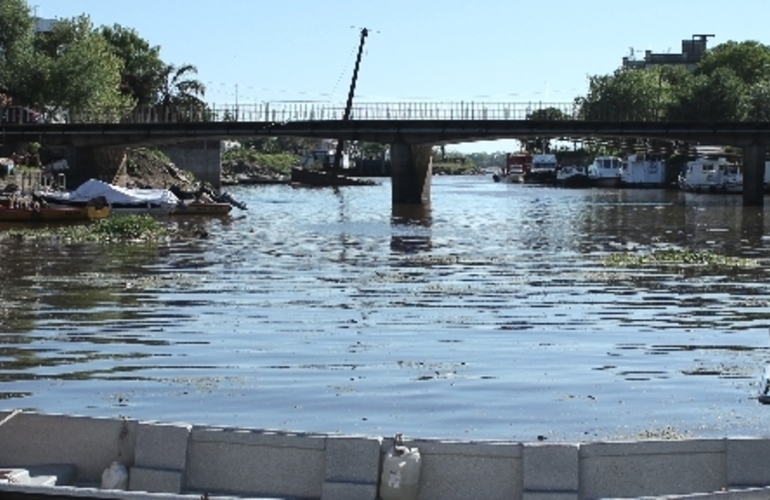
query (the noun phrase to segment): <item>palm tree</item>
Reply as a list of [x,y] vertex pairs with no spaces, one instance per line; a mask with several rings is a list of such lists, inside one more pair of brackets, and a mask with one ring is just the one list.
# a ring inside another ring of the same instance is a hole
[[173,110],[175,115],[179,116],[180,112],[187,117],[189,112],[205,110],[205,105],[202,99],[205,94],[205,87],[203,83],[189,76],[197,73],[197,69],[194,65],[188,64],[178,66],[166,64],[159,75],[159,86],[157,100],[159,107],[167,113]]

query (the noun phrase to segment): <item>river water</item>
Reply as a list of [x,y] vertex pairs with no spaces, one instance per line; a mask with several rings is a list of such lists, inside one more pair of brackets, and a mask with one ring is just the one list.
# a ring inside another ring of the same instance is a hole
[[[0,241],[0,409],[22,408],[48,412],[312,432],[461,439],[574,441],[664,436],[716,437],[766,434],[770,408],[757,402],[761,376],[768,359],[770,315],[770,217],[761,209],[743,208],[740,195],[702,195],[660,190],[567,189],[496,184],[488,176],[434,177],[430,209],[412,210],[391,207],[389,180],[371,188],[304,189],[281,185],[232,188],[230,192],[250,207],[227,218],[168,222],[200,225],[210,234],[207,239],[156,245],[119,246],[16,241]],[[605,267],[602,259],[612,252],[642,252],[672,247],[759,259],[758,267]]]

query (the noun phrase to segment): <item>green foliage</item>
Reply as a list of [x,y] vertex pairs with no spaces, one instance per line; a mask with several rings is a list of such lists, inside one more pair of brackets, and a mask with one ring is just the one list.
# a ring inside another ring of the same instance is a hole
[[700,61],[694,75],[681,66],[655,66],[643,69],[621,68],[609,75],[598,75],[589,77],[589,89],[586,95],[575,99],[580,118],[588,120],[648,120],[717,121],[769,120],[770,113],[770,47],[755,41],[737,42],[730,41],[715,47],[707,52]]
[[28,79],[28,70],[32,67],[33,59],[32,41],[34,34],[34,29],[32,17],[29,8],[24,0],[0,0],[0,86],[8,91],[10,95],[16,98],[16,104],[27,104],[31,102],[24,93],[16,92],[24,89]]
[[0,89],[13,98],[13,104],[32,106],[53,114],[66,110],[72,118],[87,121],[116,121],[136,105],[157,105],[167,110],[171,105],[187,109],[178,119],[205,119],[207,110],[201,99],[205,93],[205,85],[190,76],[197,72],[196,66],[167,64],[160,59],[160,47],[151,45],[134,30],[117,25],[95,29],[87,15],[56,21],[51,32],[35,34],[33,17],[25,0],[0,0]]
[[200,98],[205,97],[205,86],[199,81],[189,76],[197,73],[197,67],[193,65],[189,64],[178,66],[171,64],[167,64],[162,69],[160,73],[160,84],[156,98],[156,102],[163,107],[176,106],[199,107],[204,105]]
[[161,76],[165,74],[166,66],[160,57],[160,46],[152,46],[145,40],[139,36],[135,30],[115,24],[111,27],[102,27],[99,32],[110,46],[113,54],[123,61],[123,66],[121,70],[121,84],[120,89],[122,94],[136,101],[137,105],[148,106],[155,103],[161,83]]
[[747,113],[747,119],[755,121],[770,121],[770,80],[758,83],[751,86],[748,92],[747,103],[748,108]]
[[288,153],[297,155],[301,155],[307,151],[313,149],[319,140],[316,139],[289,137],[257,137],[241,141],[243,149],[252,149],[264,153]]
[[[506,159],[506,153],[501,151],[491,153],[484,152],[480,153],[473,153],[466,155],[472,164],[481,169],[494,168],[505,165]],[[435,154],[433,158],[436,158]]]
[[758,83],[770,81],[770,46],[762,44],[756,41],[746,41],[742,42],[728,41],[717,46],[707,52],[698,64],[698,74],[710,76],[720,69],[729,69],[745,84],[750,86]]
[[123,61],[113,53],[111,46],[94,28],[88,16],[83,15],[75,18],[58,20],[54,25],[52,32],[38,35],[35,42],[36,56],[34,74],[37,81],[30,83],[30,89],[35,92],[35,101],[43,103],[51,110],[67,110],[72,116],[81,113],[92,114],[98,110],[101,114],[94,120],[115,120],[127,109],[133,105],[131,99],[120,92],[121,71],[123,66]]
[[565,120],[571,118],[568,114],[561,110],[557,108],[553,107],[548,107],[536,110],[532,112],[527,114],[527,119],[530,120],[554,121],[561,120]]
[[299,164],[299,156],[289,153],[263,153],[253,149],[235,148],[223,152],[222,157],[223,166],[231,166],[237,164],[241,164],[253,166],[259,166],[273,174],[286,175],[290,174],[291,168]]
[[723,67],[715,70],[709,75],[702,74],[694,77],[687,84],[677,89],[677,100],[669,106],[667,116],[673,120],[700,121],[740,121],[747,118],[750,102],[746,84],[729,68]]
[[138,240],[154,240],[166,234],[166,232],[164,228],[158,221],[147,215],[128,215],[126,216],[116,216],[101,220],[95,223],[91,228],[91,232],[99,239],[113,241]]
[[52,239],[72,243],[91,242],[102,243],[117,242],[121,243],[158,241],[166,238],[168,232],[158,221],[146,215],[129,215],[103,219],[91,224],[14,229],[0,233],[0,238],[5,239],[25,240]]
[[464,161],[452,162],[454,161],[434,161],[432,165],[433,174],[460,175],[467,175],[479,173],[480,169],[468,158],[463,158]]
[[671,81],[675,78],[687,78],[680,73],[674,72],[665,72],[659,68],[642,69],[622,68],[615,71],[612,75],[596,76],[589,77],[589,91],[586,96],[576,99],[580,117],[587,120],[616,120],[620,119],[637,120],[656,120],[661,114],[661,110],[671,99],[672,94]]

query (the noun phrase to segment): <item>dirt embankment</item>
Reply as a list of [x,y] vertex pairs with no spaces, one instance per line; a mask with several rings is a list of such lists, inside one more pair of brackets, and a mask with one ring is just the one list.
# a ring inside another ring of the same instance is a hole
[[139,188],[169,188],[175,184],[185,190],[195,189],[199,183],[190,172],[177,167],[166,157],[156,151],[143,148],[128,148],[126,152],[126,160],[124,172],[120,172],[117,179],[120,185]]

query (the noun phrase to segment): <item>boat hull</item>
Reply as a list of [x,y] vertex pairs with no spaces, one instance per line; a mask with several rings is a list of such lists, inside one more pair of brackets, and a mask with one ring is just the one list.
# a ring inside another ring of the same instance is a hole
[[178,205],[170,214],[174,216],[186,216],[201,215],[220,216],[229,214],[233,207],[228,203],[202,203],[194,202],[192,203],[183,203]]
[[329,186],[350,186],[373,185],[372,181],[354,178],[328,171],[320,171],[308,170],[301,168],[293,168],[291,172],[291,183],[300,185],[326,187]]
[[620,187],[620,177],[600,177],[598,178],[589,178],[590,185],[596,187],[611,188]]
[[31,208],[18,208],[0,207],[0,221],[5,222],[58,222],[95,220],[107,218],[111,212],[109,207],[102,207],[98,208],[93,206],[77,207],[52,207]]

